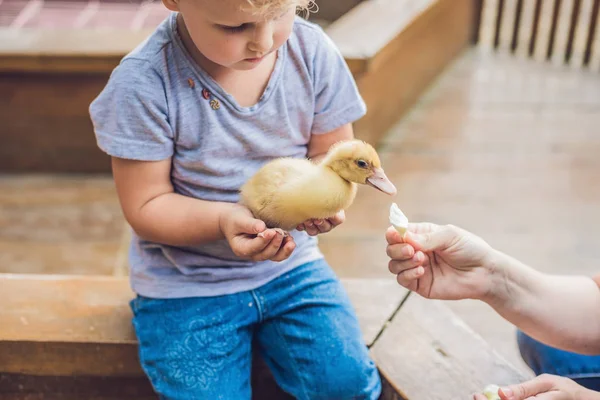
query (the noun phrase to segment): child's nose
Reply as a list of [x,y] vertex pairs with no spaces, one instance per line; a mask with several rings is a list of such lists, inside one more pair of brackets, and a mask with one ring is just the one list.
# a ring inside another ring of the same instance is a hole
[[249,45],[249,50],[259,53],[266,53],[272,48],[273,44],[273,29],[271,24],[267,22],[268,23],[257,24],[254,30],[254,34],[252,39]]

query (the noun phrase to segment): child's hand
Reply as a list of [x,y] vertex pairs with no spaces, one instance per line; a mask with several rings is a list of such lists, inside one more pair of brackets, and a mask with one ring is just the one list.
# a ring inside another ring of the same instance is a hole
[[387,253],[390,258],[389,267],[390,272],[397,275],[397,280],[399,284],[427,298],[450,300],[470,298],[481,299],[489,293],[492,286],[491,273],[492,268],[491,259],[494,251],[487,243],[477,236],[462,229],[452,226],[441,226],[427,223],[409,224],[408,230],[403,238],[394,228],[387,229],[386,236],[388,244]]
[[[232,211],[225,214],[221,217],[220,223],[220,227],[231,248],[235,255],[241,258],[256,261],[272,260],[273,261],[282,261],[288,258],[296,247],[292,235],[285,236],[273,229],[267,229],[264,222],[254,218],[251,212],[245,207],[236,204]],[[262,232],[261,236],[256,235]]]
[[299,225],[296,229],[299,231],[305,230],[310,236],[315,236],[319,234],[327,233],[337,226],[341,224],[345,221],[345,213],[343,209],[334,216],[330,218],[324,219],[312,219],[305,222]]

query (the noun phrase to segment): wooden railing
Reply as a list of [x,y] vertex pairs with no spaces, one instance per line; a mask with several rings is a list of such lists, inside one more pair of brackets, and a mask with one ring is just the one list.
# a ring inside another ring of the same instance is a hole
[[476,0],[480,12],[477,21],[475,41],[482,50],[506,53],[560,65],[567,65],[576,68],[588,68],[593,71],[600,72],[600,0]]

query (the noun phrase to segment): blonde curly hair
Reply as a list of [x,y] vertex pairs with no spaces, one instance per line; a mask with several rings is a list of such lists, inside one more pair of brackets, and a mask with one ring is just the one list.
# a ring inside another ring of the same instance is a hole
[[295,6],[296,10],[302,13],[306,16],[310,13],[318,10],[316,3],[312,0],[246,0],[252,13],[266,17],[279,12],[282,10]]

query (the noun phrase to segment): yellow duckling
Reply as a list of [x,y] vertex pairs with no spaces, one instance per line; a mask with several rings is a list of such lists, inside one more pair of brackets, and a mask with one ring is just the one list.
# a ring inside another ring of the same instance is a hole
[[325,158],[318,165],[306,159],[286,158],[276,159],[266,164],[242,186],[240,202],[251,210],[255,217],[264,221],[269,228],[278,228],[283,231],[289,231],[296,228],[299,224],[311,219],[323,219],[332,217],[341,210],[346,210],[352,203],[356,195],[357,183],[369,185],[389,195],[395,195],[397,190],[384,173],[378,155],[372,146],[360,140],[349,140],[340,142],[331,147]]

